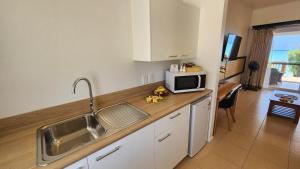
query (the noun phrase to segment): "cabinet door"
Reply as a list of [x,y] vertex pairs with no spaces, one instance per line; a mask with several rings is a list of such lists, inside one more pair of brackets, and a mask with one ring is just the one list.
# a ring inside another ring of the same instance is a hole
[[170,129],[164,133],[159,136],[155,139],[155,159],[156,169],[172,169],[177,163],[178,162],[174,160],[178,158],[176,158],[176,154],[174,152],[177,148],[173,146],[176,146],[176,141],[174,138],[174,134],[172,130]]
[[189,122],[190,112],[190,104],[176,111],[162,119],[156,122],[156,126],[155,131],[165,131],[155,138],[155,159],[156,169],[172,169],[187,155],[188,147]]
[[153,169],[154,167],[153,163],[154,163],[154,133],[154,125],[149,125],[122,139],[112,144],[89,156],[88,155],[88,159],[89,169],[139,169],[143,168],[148,169]]
[[[179,163],[183,158],[185,158],[188,152],[189,129],[190,111],[190,105],[189,105],[177,110],[175,115],[170,117],[170,119],[172,122],[172,128],[174,132],[173,137],[175,145],[173,146],[177,148],[172,148],[174,155],[175,153],[174,160],[175,161],[176,161],[175,165],[173,167]],[[174,118],[172,120],[172,117],[176,117]]]
[[200,16],[200,12],[199,7],[196,6],[181,0],[150,0],[150,17],[151,39],[151,55],[153,61],[164,60],[168,60],[181,59],[195,57],[197,53],[198,44],[199,20]]
[[209,97],[197,103],[192,106],[192,112],[193,112],[191,116],[192,117],[191,126],[193,129],[192,131],[191,129],[190,144],[190,156],[194,156],[197,152],[201,150],[203,146],[205,146],[206,143],[208,139],[208,132],[209,118],[211,101],[211,97]]
[[198,39],[200,12],[199,1],[191,0],[131,0],[132,14],[133,45],[133,55],[135,60],[142,61],[154,61],[173,60],[191,58],[196,57],[198,45]]
[[87,159],[85,158],[83,159],[82,159],[64,168],[65,169],[89,169]]
[[155,125],[151,124],[137,131],[131,135],[130,134],[130,139],[129,143],[130,151],[131,152],[126,155],[130,156],[130,169],[153,169],[155,168],[154,163],[154,126]]
[[124,138],[110,145],[91,155],[88,158],[89,169],[114,169],[119,168],[130,169],[129,166],[129,157],[127,153],[130,153],[130,149],[127,144],[127,140],[128,139]]
[[178,51],[176,43],[177,41],[177,17],[178,19],[177,9],[178,7],[177,0],[150,0],[150,17],[151,39],[151,52],[152,60],[159,60],[178,59]]

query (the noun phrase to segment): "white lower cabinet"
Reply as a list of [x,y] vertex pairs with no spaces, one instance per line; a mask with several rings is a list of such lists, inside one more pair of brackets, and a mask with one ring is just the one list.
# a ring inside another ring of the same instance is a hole
[[156,132],[155,141],[155,159],[156,169],[172,169],[187,155],[188,149],[189,124],[190,112],[190,104],[176,111],[160,120],[155,123],[155,134]]
[[75,163],[65,168],[66,169],[172,169],[187,155],[188,149],[189,120],[190,118],[190,105],[189,105],[177,110],[163,118],[119,140]]
[[89,169],[112,169],[121,168],[128,169],[129,163],[129,156],[128,156],[126,151],[128,151],[128,146],[126,143],[126,138],[125,138],[114,143],[87,157],[88,159]]
[[74,163],[71,165],[64,168],[65,169],[89,169],[88,165],[87,158],[84,158],[80,160],[75,163]]
[[99,151],[94,153],[87,157],[89,166],[89,169],[154,169],[154,151],[153,147],[154,127],[153,125],[148,125],[150,126],[145,127],[130,135],[104,148]]

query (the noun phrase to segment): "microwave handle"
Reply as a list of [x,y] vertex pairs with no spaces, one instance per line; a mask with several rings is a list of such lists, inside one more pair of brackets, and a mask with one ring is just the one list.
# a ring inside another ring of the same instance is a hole
[[198,81],[198,87],[196,88],[200,88],[201,86],[201,75],[198,75],[199,80]]

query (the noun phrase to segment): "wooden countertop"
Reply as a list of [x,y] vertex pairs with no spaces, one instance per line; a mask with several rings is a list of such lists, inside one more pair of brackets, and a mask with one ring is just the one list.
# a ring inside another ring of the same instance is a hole
[[224,99],[231,90],[241,85],[239,84],[241,83],[228,82],[224,84],[222,84],[220,85],[218,89],[217,98],[218,101],[220,101]]
[[[118,132],[106,138],[97,141],[57,161],[52,163],[45,167],[40,167],[36,165],[36,130],[40,127],[49,123],[51,120],[38,122],[40,117],[42,120],[42,116],[35,116],[37,122],[22,127],[17,129],[13,129],[9,132],[2,129],[0,131],[0,168],[11,169],[23,169],[42,168],[46,169],[53,168],[62,168],[77,161],[102,148],[112,143],[157,120],[184,106],[193,102],[211,93],[211,90],[204,90],[206,91],[188,93],[178,94],[170,94],[165,101],[156,104],[152,104],[146,103],[144,98],[150,93],[148,92],[143,92],[142,91],[140,95],[136,95],[132,97],[127,97],[126,101],[133,105],[150,114],[149,118],[133,125]],[[57,117],[52,117],[53,119],[57,119]]]

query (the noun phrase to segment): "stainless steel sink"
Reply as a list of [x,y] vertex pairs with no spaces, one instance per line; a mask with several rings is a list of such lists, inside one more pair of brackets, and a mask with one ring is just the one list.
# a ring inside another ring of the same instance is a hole
[[85,115],[66,120],[53,124],[45,126],[39,129],[37,133],[38,153],[38,161],[39,165],[46,165],[48,161],[53,161],[58,159],[64,156],[67,152],[71,152],[92,141],[105,135],[106,129],[100,125],[95,117],[89,114]]
[[69,154],[98,139],[104,138],[116,132],[146,118],[150,116],[146,113],[145,113],[131,105],[127,103],[121,103],[101,109],[94,113],[96,116],[92,114],[87,114],[58,122],[56,123],[44,126],[38,129],[37,134],[37,163],[41,166],[45,166],[50,163],[59,159]]

